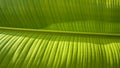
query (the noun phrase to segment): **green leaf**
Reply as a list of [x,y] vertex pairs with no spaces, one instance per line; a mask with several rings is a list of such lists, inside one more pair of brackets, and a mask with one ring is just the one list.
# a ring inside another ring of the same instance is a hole
[[0,0],[0,68],[119,68],[120,66],[120,12],[120,1],[118,0],[56,0],[52,1],[50,0]]

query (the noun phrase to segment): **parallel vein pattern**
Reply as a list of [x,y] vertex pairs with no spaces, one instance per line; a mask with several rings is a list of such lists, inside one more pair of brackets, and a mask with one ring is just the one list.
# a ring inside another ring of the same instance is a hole
[[[0,68],[120,68],[120,18],[120,0],[0,0]],[[98,35],[99,33],[103,35]],[[54,31],[58,31],[59,32],[54,32]],[[85,34],[85,32],[88,33],[88,34]],[[51,32],[47,32],[47,30],[49,31]]]
[[1,30],[0,33],[0,68],[119,68],[120,66],[120,37],[116,37],[100,36],[80,35],[68,34],[51,33],[37,32],[29,32],[15,31],[5,30]]

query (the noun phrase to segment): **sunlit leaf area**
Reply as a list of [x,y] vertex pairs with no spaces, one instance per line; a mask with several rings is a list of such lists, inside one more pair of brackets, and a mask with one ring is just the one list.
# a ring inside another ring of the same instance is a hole
[[120,0],[0,0],[0,68],[120,68]]

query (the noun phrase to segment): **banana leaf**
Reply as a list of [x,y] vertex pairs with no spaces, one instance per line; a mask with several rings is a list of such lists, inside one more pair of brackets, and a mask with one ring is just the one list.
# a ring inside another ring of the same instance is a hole
[[0,68],[120,68],[120,0],[0,0]]

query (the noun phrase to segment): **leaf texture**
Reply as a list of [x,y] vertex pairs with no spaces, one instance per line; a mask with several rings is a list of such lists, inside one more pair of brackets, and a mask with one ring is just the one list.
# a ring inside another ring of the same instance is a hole
[[17,31],[11,30],[13,31],[7,30],[2,30],[4,31],[0,31],[0,68],[41,68],[119,68],[120,60],[120,37],[116,37],[112,36],[111,37],[107,36],[87,35],[71,34],[67,34],[63,33],[63,34],[58,33],[36,32],[30,32],[24,31],[26,32],[21,31]]
[[0,68],[120,68],[120,15],[120,1],[118,0],[0,0]]

